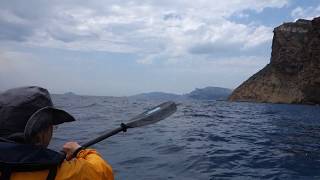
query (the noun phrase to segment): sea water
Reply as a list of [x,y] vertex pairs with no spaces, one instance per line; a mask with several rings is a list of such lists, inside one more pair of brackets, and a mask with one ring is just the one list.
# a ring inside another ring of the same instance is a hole
[[[186,101],[179,102],[178,111],[172,116],[155,124],[140,128],[132,129],[109,138],[93,146],[101,153],[103,157],[113,168],[117,180],[157,180],[170,179],[193,180],[226,179],[320,179],[320,110],[319,106],[228,102],[222,101]],[[55,130],[53,140],[50,147],[56,150],[60,150],[63,144],[68,141],[76,141],[82,144],[103,133],[118,127],[123,122],[128,122],[132,117],[161,103],[160,101],[133,100],[129,98],[81,96],[69,95],[54,95],[54,102],[57,107],[67,110],[78,120],[74,122],[62,124]]]

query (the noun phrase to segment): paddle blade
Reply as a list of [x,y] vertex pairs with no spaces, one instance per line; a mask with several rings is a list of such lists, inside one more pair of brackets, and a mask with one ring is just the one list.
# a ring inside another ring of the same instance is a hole
[[174,113],[175,113],[177,109],[177,105],[173,102],[172,101],[168,101],[168,102],[163,103],[143,113],[131,119],[131,122],[130,122],[125,125],[129,128],[132,128],[139,127],[155,123],[168,117]]

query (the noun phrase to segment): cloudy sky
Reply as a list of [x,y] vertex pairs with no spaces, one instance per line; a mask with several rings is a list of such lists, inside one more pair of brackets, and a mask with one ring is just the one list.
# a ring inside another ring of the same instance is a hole
[[0,5],[0,91],[13,87],[29,85],[37,85],[45,87],[55,93],[62,93],[70,91],[81,94],[96,95],[112,95],[117,96],[137,94],[142,92],[159,91],[178,93],[186,93],[198,87],[215,86],[230,88],[235,88],[249,77],[267,64],[270,58],[273,28],[285,22],[293,21],[299,18],[311,18],[320,15],[320,0],[196,0],[86,0],[30,0],[26,1],[16,0],[1,0]]

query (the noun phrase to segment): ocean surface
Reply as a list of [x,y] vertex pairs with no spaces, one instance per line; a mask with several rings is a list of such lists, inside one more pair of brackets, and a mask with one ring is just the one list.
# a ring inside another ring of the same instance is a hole
[[[117,180],[159,180],[170,179],[193,180],[228,179],[320,179],[320,106],[273,104],[224,102],[225,101],[181,101],[177,112],[171,117],[152,125],[140,128],[130,129],[125,133],[121,133],[105,140],[94,146],[112,166]],[[53,140],[50,146],[52,149],[59,150],[65,142],[73,140],[82,143],[96,137],[103,132],[106,132],[118,127],[122,123],[150,108],[161,103],[160,101],[152,101],[132,100],[127,98],[78,96],[72,95],[54,95],[54,102],[57,107],[62,108],[73,114],[78,121],[61,125],[55,130]]]

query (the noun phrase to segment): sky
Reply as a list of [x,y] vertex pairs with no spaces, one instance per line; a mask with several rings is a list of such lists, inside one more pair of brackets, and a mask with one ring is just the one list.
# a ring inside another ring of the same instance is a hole
[[269,63],[274,28],[285,22],[290,22],[301,18],[310,19],[320,15],[320,0],[196,0],[89,0],[30,0],[26,1],[16,0],[0,0],[0,91],[16,87],[33,85],[45,87],[52,93],[74,92],[78,94],[112,96],[124,96],[147,92],[158,91],[182,94],[187,93],[196,88],[202,88],[208,86],[214,86],[234,89],[252,75]]

